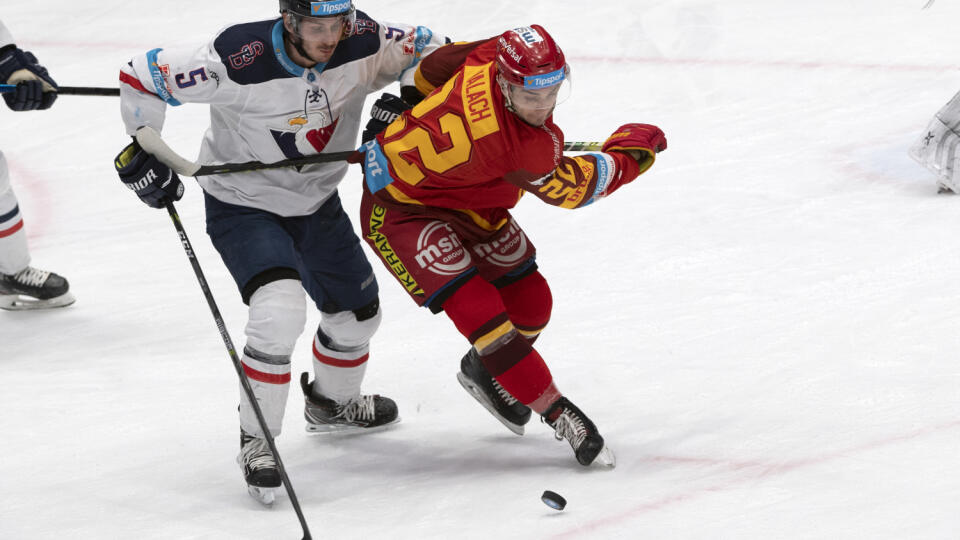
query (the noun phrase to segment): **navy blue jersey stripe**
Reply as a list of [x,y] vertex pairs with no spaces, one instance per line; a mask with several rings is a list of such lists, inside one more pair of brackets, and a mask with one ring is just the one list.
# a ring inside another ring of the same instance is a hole
[[7,213],[0,215],[0,224],[10,220],[14,217],[19,213],[19,209],[18,205],[13,208],[13,210]]

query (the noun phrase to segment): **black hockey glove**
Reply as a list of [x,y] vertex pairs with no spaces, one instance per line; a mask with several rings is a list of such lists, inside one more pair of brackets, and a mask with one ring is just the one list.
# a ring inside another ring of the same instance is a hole
[[175,172],[152,155],[143,150],[135,140],[122,150],[115,160],[115,167],[121,180],[129,189],[133,190],[144,203],[153,208],[163,208],[169,200],[177,201],[182,198],[184,191],[184,186]]
[[361,137],[363,144],[373,139],[400,115],[411,107],[399,97],[389,93],[384,93],[376,100],[371,109],[371,117],[366,125]]
[[16,89],[12,92],[3,93],[3,97],[8,107],[16,111],[26,111],[40,109],[46,109],[52,106],[57,97],[58,87],[56,83],[49,75],[46,69],[38,63],[36,58],[32,53],[23,51],[12,44],[0,49],[0,83],[16,85]]

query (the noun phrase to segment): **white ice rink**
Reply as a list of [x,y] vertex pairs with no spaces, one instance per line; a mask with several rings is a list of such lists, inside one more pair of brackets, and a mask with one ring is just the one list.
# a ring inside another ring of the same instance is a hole
[[[922,11],[923,0],[622,0],[614,3],[543,0],[469,2],[358,0],[358,7],[378,19],[424,24],[461,40],[484,38],[530,22],[543,24],[565,49],[575,77],[573,96],[555,112],[568,140],[600,140],[625,121],[661,125],[670,143],[650,172],[600,204],[573,213],[528,198],[514,212],[539,248],[539,263],[556,297],[553,321],[537,344],[563,390],[594,419],[620,459],[615,471],[582,468],[546,426],[533,421],[522,439],[511,434],[472,401],[453,379],[467,344],[446,319],[417,308],[376,261],[386,319],[375,340],[364,389],[396,398],[404,420],[395,430],[335,440],[303,433],[301,393],[292,386],[280,449],[315,539],[702,539],[957,539],[960,531],[960,196],[937,195],[933,177],[905,154],[932,115],[960,88],[957,30],[960,2],[942,0]],[[0,539],[295,539],[302,533],[286,494],[267,510],[247,496],[238,466],[237,378],[167,214],[143,206],[117,179],[111,160],[126,143],[116,98],[62,96],[50,111],[16,114],[0,106],[0,146],[9,161],[36,265],[69,277],[77,304],[52,312],[0,312]],[[275,1],[3,1],[0,15],[21,45],[35,52],[61,86],[116,86],[119,64],[154,47],[203,43],[225,24],[271,18]],[[178,207],[235,342],[242,344],[246,308],[204,232],[201,191],[187,178],[187,194]],[[182,154],[195,157],[208,116],[205,106],[187,105],[170,111],[164,135]],[[312,312],[294,359],[294,375],[310,370],[310,338],[319,318]],[[360,171],[355,168],[340,188],[351,217],[358,207]],[[558,514],[538,500],[545,488],[560,492],[570,503]]]

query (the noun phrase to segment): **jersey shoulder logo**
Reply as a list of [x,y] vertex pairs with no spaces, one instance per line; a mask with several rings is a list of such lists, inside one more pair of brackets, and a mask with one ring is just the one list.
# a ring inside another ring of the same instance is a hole
[[261,41],[257,40],[246,44],[237,52],[228,56],[228,61],[231,68],[237,70],[242,69],[254,63],[256,57],[262,55],[265,49],[265,44]]

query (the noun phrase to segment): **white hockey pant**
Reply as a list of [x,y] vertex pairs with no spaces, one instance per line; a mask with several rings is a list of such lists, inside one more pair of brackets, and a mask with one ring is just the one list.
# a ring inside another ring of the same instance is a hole
[[[280,433],[291,377],[291,357],[296,341],[303,331],[306,321],[306,296],[299,280],[286,279],[269,283],[259,288],[252,296],[249,303],[249,318],[245,331],[247,339],[241,361],[271,434],[276,438]],[[241,400],[239,410],[241,428],[250,435],[262,437],[262,432],[254,412],[241,386]]]
[[29,265],[30,260],[22,217],[19,210],[19,205],[10,183],[7,162],[2,152],[0,152],[0,273],[11,275],[21,271]]
[[369,352],[369,341],[376,331],[381,321],[381,312],[379,307],[374,315],[361,321],[354,312],[348,311],[331,314],[323,313],[313,344],[313,365],[315,377],[313,392],[341,403],[345,403],[360,396],[360,388],[366,369]]

